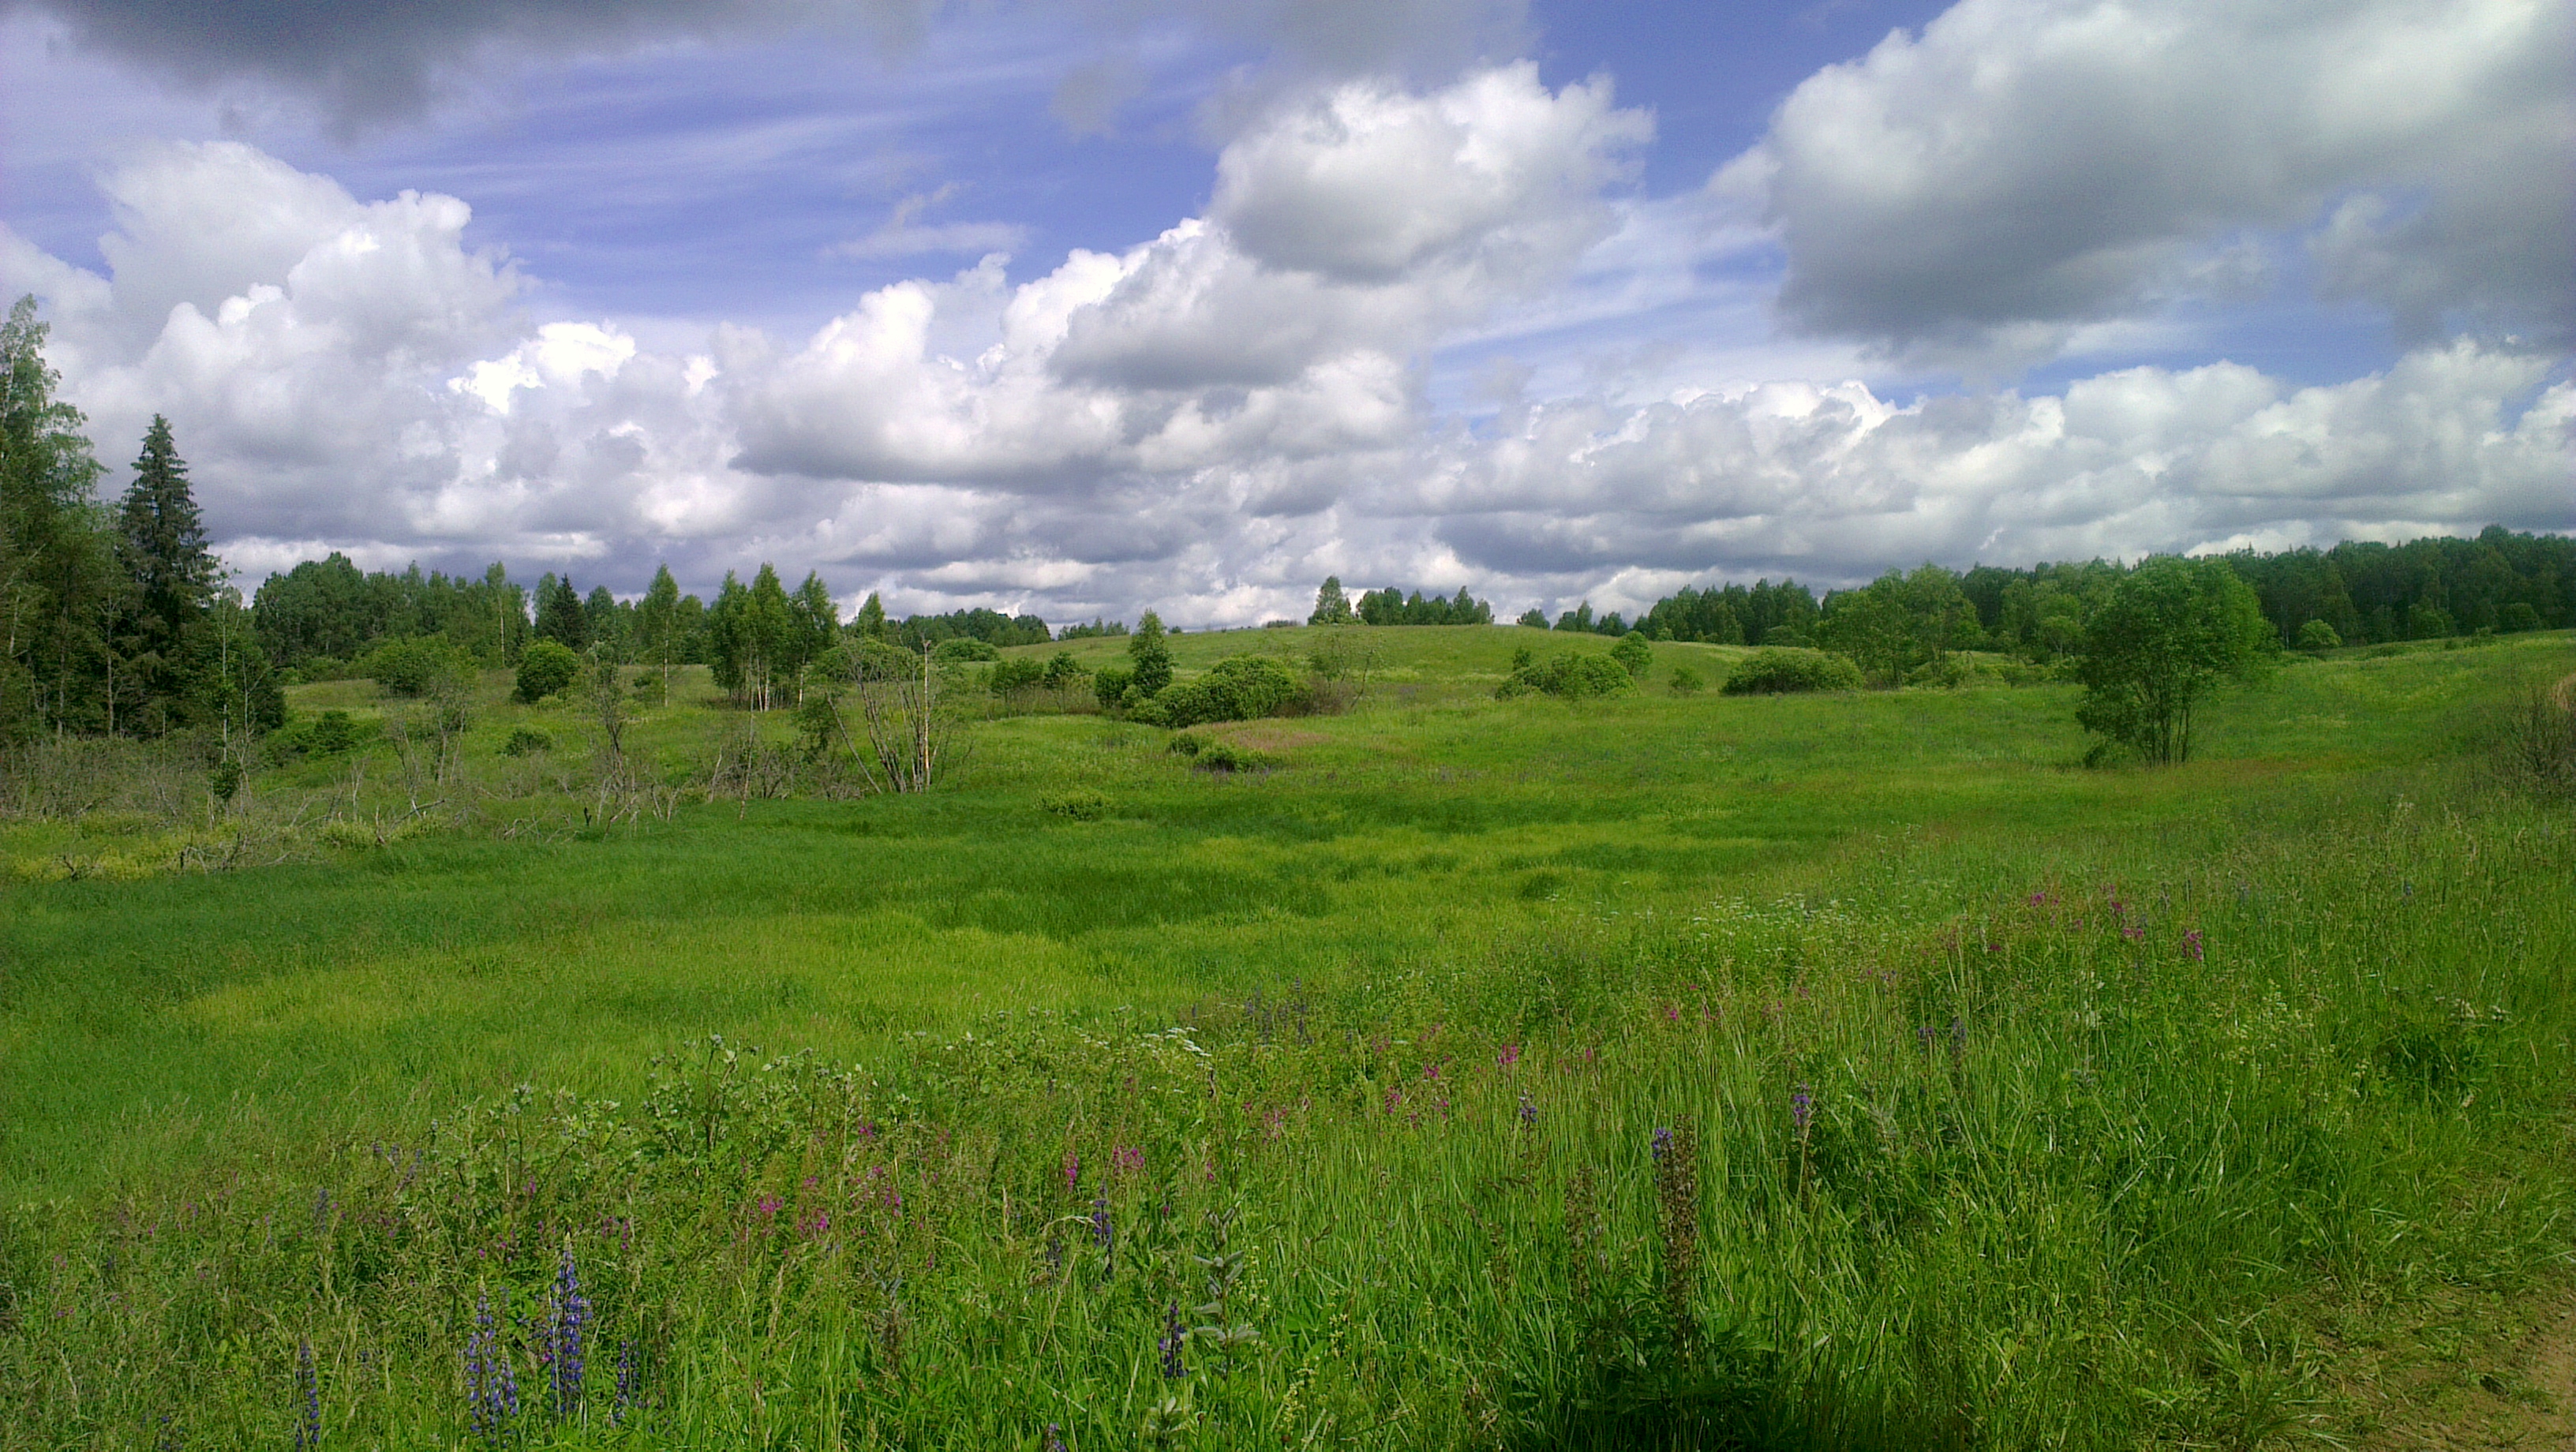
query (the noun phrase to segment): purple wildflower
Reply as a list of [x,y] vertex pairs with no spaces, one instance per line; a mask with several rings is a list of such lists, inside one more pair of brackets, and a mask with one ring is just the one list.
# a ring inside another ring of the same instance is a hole
[[640,1381],[640,1371],[635,1340],[629,1338],[621,1341],[616,1370],[615,1391],[609,1419],[613,1426],[622,1425],[631,1413]]
[[1651,1138],[1651,1152],[1653,1159],[1659,1162],[1663,1160],[1671,1153],[1674,1141],[1673,1131],[1666,1127],[1658,1127],[1653,1132]]
[[1534,1127],[1538,1118],[1538,1109],[1530,1095],[1525,1092],[1520,1096],[1519,1118],[1524,1127]]
[[1791,1095],[1791,1108],[1794,1128],[1802,1143],[1808,1136],[1811,1128],[1813,1111],[1813,1099],[1807,1085],[1802,1083]]
[[309,1339],[299,1340],[296,1378],[299,1404],[299,1417],[294,1444],[299,1452],[308,1452],[321,1446],[321,1415],[319,1402],[318,1375]]
[[1044,1446],[1044,1452],[1066,1452],[1066,1445],[1062,1438],[1060,1424],[1050,1423],[1047,1429]]
[[1517,1064],[1521,1056],[1521,1048],[1515,1044],[1506,1044],[1501,1046],[1497,1056],[1498,1067],[1509,1068]]
[[1069,1197],[1078,1195],[1081,1163],[1079,1153],[1068,1148],[1062,1160],[1062,1174]]
[[1113,1150],[1113,1168],[1120,1173],[1132,1173],[1141,1171],[1144,1165],[1144,1150],[1140,1147],[1122,1147]]
[[478,1295],[475,1330],[469,1338],[465,1354],[465,1375],[469,1424],[474,1437],[488,1446],[499,1446],[519,1408],[514,1368],[501,1342],[487,1293]]
[[558,1416],[577,1416],[582,1398],[585,1357],[585,1336],[590,1317],[590,1304],[581,1291],[574,1255],[568,1243],[562,1258],[552,1300],[549,1346],[555,1408]]
[[1104,1250],[1104,1271],[1110,1268],[1114,1259],[1114,1227],[1108,1202],[1105,1197],[1095,1199],[1089,1222],[1089,1229],[1095,1244]]
[[2203,933],[2198,929],[2190,929],[2182,935],[2182,947],[2194,962],[2204,960]]
[[1165,1332],[1158,1342],[1162,1375],[1168,1380],[1178,1380],[1187,1373],[1182,1356],[1187,1337],[1178,1315],[1177,1302],[1167,1303]]

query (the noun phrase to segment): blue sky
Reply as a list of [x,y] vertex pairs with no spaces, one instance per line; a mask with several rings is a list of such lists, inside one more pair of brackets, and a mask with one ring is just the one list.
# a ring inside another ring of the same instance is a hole
[[327,547],[378,565],[553,567],[630,592],[664,558],[695,587],[764,559],[920,610],[970,604],[1238,624],[1293,610],[1323,574],[1533,602],[1640,604],[1687,581],[1786,573],[1831,584],[1897,566],[2576,525],[2571,463],[2568,17],[2563,6],[2479,0],[2430,17],[2408,6],[1987,0],[1945,5],[1216,4],[632,3],[491,11],[419,0],[346,28],[301,1],[212,7],[185,43],[161,41],[159,0],[63,0],[0,11],[0,282],[45,302],[67,383],[113,461],[153,411],[172,417],[228,557],[251,578]]

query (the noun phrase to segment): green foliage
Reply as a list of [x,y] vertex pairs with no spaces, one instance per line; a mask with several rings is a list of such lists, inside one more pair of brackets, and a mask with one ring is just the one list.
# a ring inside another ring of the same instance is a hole
[[1610,652],[1610,658],[1618,662],[1635,679],[1642,680],[1652,667],[1653,653],[1650,643],[1642,631],[1632,630],[1615,644]]
[[1821,651],[1766,647],[1741,662],[1730,672],[1721,689],[1724,695],[1740,695],[1851,691],[1860,689],[1864,683],[1858,667],[1846,657]]
[[942,664],[958,664],[997,661],[1001,658],[999,650],[988,642],[971,637],[955,637],[939,642],[932,652],[933,661]]
[[1548,622],[1543,610],[1534,606],[1522,613],[1515,621],[1518,626],[1543,629],[1547,628]]
[[1253,719],[1287,713],[1302,707],[1308,695],[1302,683],[1276,660],[1266,657],[1236,656],[1217,662],[1200,678],[1174,683],[1134,708],[1139,721],[1175,728],[1218,722]]
[[2223,679],[2245,680],[2257,673],[2277,639],[2252,590],[2224,560],[2149,559],[2124,578],[2089,624],[2079,678],[2086,692],[2077,721],[2109,743],[2132,750],[2149,763],[2180,763],[2192,754],[2194,710]]
[[2318,652],[2340,648],[2344,643],[2332,625],[2323,619],[2309,619],[2300,628],[2297,640],[2298,648],[2305,651]]
[[1096,790],[1077,789],[1041,798],[1039,804],[1041,811],[1073,820],[1086,822],[1102,820],[1110,814],[1114,806],[1106,795]]
[[893,637],[900,644],[917,651],[925,644],[935,645],[954,639],[974,639],[992,647],[1003,648],[1048,642],[1051,636],[1045,621],[1034,615],[1006,616],[984,607],[935,616],[910,616],[894,628]]
[[557,577],[549,573],[542,577],[537,590],[537,611],[535,630],[537,638],[554,642],[577,654],[588,648],[592,637],[591,621],[579,593],[568,576]]
[[[1353,610],[1334,620],[1310,619],[1309,624],[1341,623],[1354,614],[1363,623],[1375,626],[1400,625],[1484,625],[1493,623],[1490,604],[1473,599],[1463,586],[1453,598],[1424,597],[1418,589],[1409,594],[1393,587],[1380,591],[1363,593]],[[1327,582],[1337,598],[1339,591],[1337,580]]]
[[1308,625],[1323,626],[1352,623],[1354,611],[1337,576],[1328,576],[1319,590],[1316,603],[1307,620]]
[[1127,647],[1130,664],[1129,692],[1137,698],[1150,698],[1161,692],[1172,680],[1173,665],[1162,622],[1154,611],[1146,611]]
[[1068,651],[1057,651],[1046,662],[1040,681],[1049,690],[1066,691],[1079,688],[1092,674]]
[[1583,700],[1619,694],[1634,688],[1635,676],[1614,655],[1561,652],[1541,663],[1525,647],[1515,652],[1511,673],[1496,693],[1498,700],[1535,692],[1570,700]]
[[1103,710],[1114,711],[1124,708],[1134,684],[1133,672],[1130,668],[1118,665],[1104,665],[1093,672],[1092,683],[1097,702]]
[[1222,774],[1275,771],[1282,764],[1276,756],[1222,741],[1208,741],[1189,757],[1193,769]]
[[540,639],[530,643],[523,652],[515,678],[514,699],[527,705],[564,692],[580,676],[582,661],[573,651],[553,639]]
[[1098,617],[1093,622],[1072,624],[1060,629],[1054,637],[1058,640],[1067,641],[1092,638],[1123,638],[1129,634],[1128,627],[1122,622],[1112,622]]
[[1695,695],[1705,689],[1705,679],[1698,673],[1687,666],[1674,668],[1668,683],[1670,692],[1677,696]]
[[1023,694],[1039,688],[1045,681],[1046,669],[1044,664],[1030,657],[1015,657],[999,661],[986,677],[986,687],[996,696],[1011,696]]
[[383,642],[355,664],[359,673],[375,681],[390,695],[418,697],[453,688],[471,676],[472,661],[443,640],[406,639]]
[[499,749],[502,755],[516,758],[549,753],[555,744],[550,733],[531,727],[522,725],[513,728]]
[[1194,757],[1207,744],[1203,738],[1188,730],[1181,730],[1172,735],[1166,744],[1166,753]]

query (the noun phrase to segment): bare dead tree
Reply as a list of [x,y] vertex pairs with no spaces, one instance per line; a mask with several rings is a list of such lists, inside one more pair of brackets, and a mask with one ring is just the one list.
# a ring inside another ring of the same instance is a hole
[[869,791],[925,792],[963,755],[960,722],[954,712],[943,708],[937,675],[925,646],[918,671],[891,669],[891,662],[862,656],[853,673],[853,689],[847,697],[818,698],[829,711],[842,744]]

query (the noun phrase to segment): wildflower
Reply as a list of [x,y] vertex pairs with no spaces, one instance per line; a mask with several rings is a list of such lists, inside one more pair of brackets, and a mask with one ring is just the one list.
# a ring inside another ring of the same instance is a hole
[[1068,1149],[1063,1157],[1062,1172],[1068,1196],[1078,1196],[1081,1161],[1078,1152]]
[[1659,1128],[1655,1134],[1655,1185],[1662,1244],[1661,1283],[1669,1327],[1675,1342],[1686,1347],[1695,1339],[1697,1327],[1689,1305],[1699,1278],[1700,1256],[1699,1235],[1700,1201],[1695,1151],[1695,1135],[1686,1127],[1679,1132]]
[[1497,1056],[1498,1067],[1509,1068],[1517,1064],[1521,1056],[1521,1048],[1515,1044],[1506,1044],[1501,1046]]
[[1114,1244],[1114,1228],[1107,1199],[1103,1197],[1095,1199],[1089,1222],[1089,1229],[1095,1244],[1103,1248],[1105,1253],[1111,1252]]
[[1674,1142],[1673,1131],[1666,1127],[1658,1127],[1653,1132],[1651,1138],[1651,1153],[1654,1160],[1660,1163],[1671,1153]]
[[1808,1086],[1802,1083],[1791,1095],[1791,1107],[1794,1129],[1802,1143],[1807,1139],[1812,1124],[1813,1100]]
[[2190,929],[2182,935],[2182,947],[2194,962],[2204,961],[2203,934],[2200,929]]
[[1049,1423],[1044,1444],[1044,1452],[1066,1452],[1066,1445],[1062,1438],[1060,1424]]
[[294,1446],[301,1452],[318,1449],[321,1439],[321,1420],[318,1386],[318,1373],[308,1339],[299,1341],[296,1379],[299,1403],[299,1417]]
[[1519,1117],[1524,1127],[1534,1127],[1538,1118],[1538,1109],[1530,1095],[1525,1092],[1520,1096]]
[[1113,1149],[1113,1166],[1119,1173],[1133,1173],[1142,1170],[1144,1162],[1144,1152],[1140,1146]]
[[621,1426],[631,1413],[640,1382],[640,1371],[635,1340],[628,1338],[621,1341],[616,1370],[614,1398],[610,1413],[611,1426]]
[[513,1365],[499,1337],[487,1293],[478,1294],[475,1329],[468,1341],[464,1361],[469,1424],[475,1438],[491,1446],[499,1446],[518,1410],[518,1396]]
[[1186,1374],[1183,1358],[1183,1350],[1187,1337],[1178,1314],[1177,1302],[1167,1303],[1165,1332],[1158,1342],[1161,1358],[1161,1374],[1168,1380],[1178,1380]]
[[568,1243],[562,1258],[554,1290],[548,1340],[555,1407],[559,1416],[577,1415],[583,1394],[585,1339],[591,1307],[581,1290],[574,1255]]

